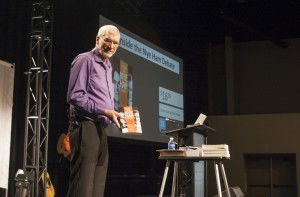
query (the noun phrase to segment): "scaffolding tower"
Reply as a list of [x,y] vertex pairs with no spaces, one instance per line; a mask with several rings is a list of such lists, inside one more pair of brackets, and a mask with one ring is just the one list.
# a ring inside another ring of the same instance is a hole
[[53,19],[53,11],[52,0],[32,0],[32,9],[29,50],[29,64],[25,73],[27,76],[27,95],[25,125],[24,148],[23,169],[30,174],[32,178],[31,191],[31,197],[45,196],[46,184],[42,184],[42,175],[46,179],[47,169],[49,125],[50,89],[50,81],[52,58],[52,35],[53,27],[52,23]]

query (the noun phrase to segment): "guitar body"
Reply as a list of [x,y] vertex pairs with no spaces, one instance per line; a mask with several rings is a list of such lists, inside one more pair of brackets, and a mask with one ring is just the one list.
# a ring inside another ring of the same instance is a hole
[[54,197],[55,195],[55,190],[53,185],[51,181],[49,173],[47,172],[45,176],[45,173],[42,173],[41,178],[42,182],[41,186],[41,190],[42,192],[44,188],[43,188],[45,184],[46,186],[46,192],[45,197]]

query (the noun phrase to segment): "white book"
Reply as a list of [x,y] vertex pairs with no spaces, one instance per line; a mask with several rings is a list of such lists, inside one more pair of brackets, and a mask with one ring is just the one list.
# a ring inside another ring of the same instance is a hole
[[203,155],[229,155],[229,152],[219,153],[212,153],[202,152]]
[[225,154],[211,154],[201,153],[200,156],[203,157],[219,157],[230,158],[230,154],[229,153]]
[[205,152],[229,152],[229,150],[227,149],[201,149]]
[[203,144],[202,147],[202,149],[227,149],[228,151],[229,147],[227,144]]

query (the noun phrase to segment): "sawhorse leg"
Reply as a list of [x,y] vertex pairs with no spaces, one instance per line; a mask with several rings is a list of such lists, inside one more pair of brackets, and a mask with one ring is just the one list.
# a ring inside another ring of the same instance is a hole
[[171,197],[175,197],[176,191],[177,181],[176,183],[178,174],[177,171],[178,173],[178,163],[176,160],[174,163],[173,179],[172,186],[172,190]]
[[222,162],[223,161],[214,161],[214,163],[216,179],[218,193],[218,197],[222,197],[221,185],[220,180],[219,170],[218,168],[220,167],[222,175],[223,181],[225,186],[227,197],[231,197],[231,194],[230,193],[228,184],[225,171],[224,166]]
[[160,191],[159,196],[159,197],[163,197],[163,194],[164,190],[167,177],[170,164],[170,160],[167,160],[165,169],[163,178]]
[[215,173],[216,179],[217,189],[218,193],[218,197],[222,197],[222,195],[221,186],[219,173],[218,164],[215,160],[214,162]]
[[223,163],[221,161],[219,162],[219,166],[220,166],[223,179],[223,180],[225,187],[227,195],[227,197],[231,197],[231,194],[230,193],[228,184],[225,171]]

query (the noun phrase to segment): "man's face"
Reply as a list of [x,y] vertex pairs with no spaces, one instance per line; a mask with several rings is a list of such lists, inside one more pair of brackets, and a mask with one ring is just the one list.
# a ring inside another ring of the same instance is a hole
[[105,59],[110,58],[116,51],[119,45],[120,36],[112,33],[106,33],[108,34],[97,36],[96,39],[96,46],[101,56]]

